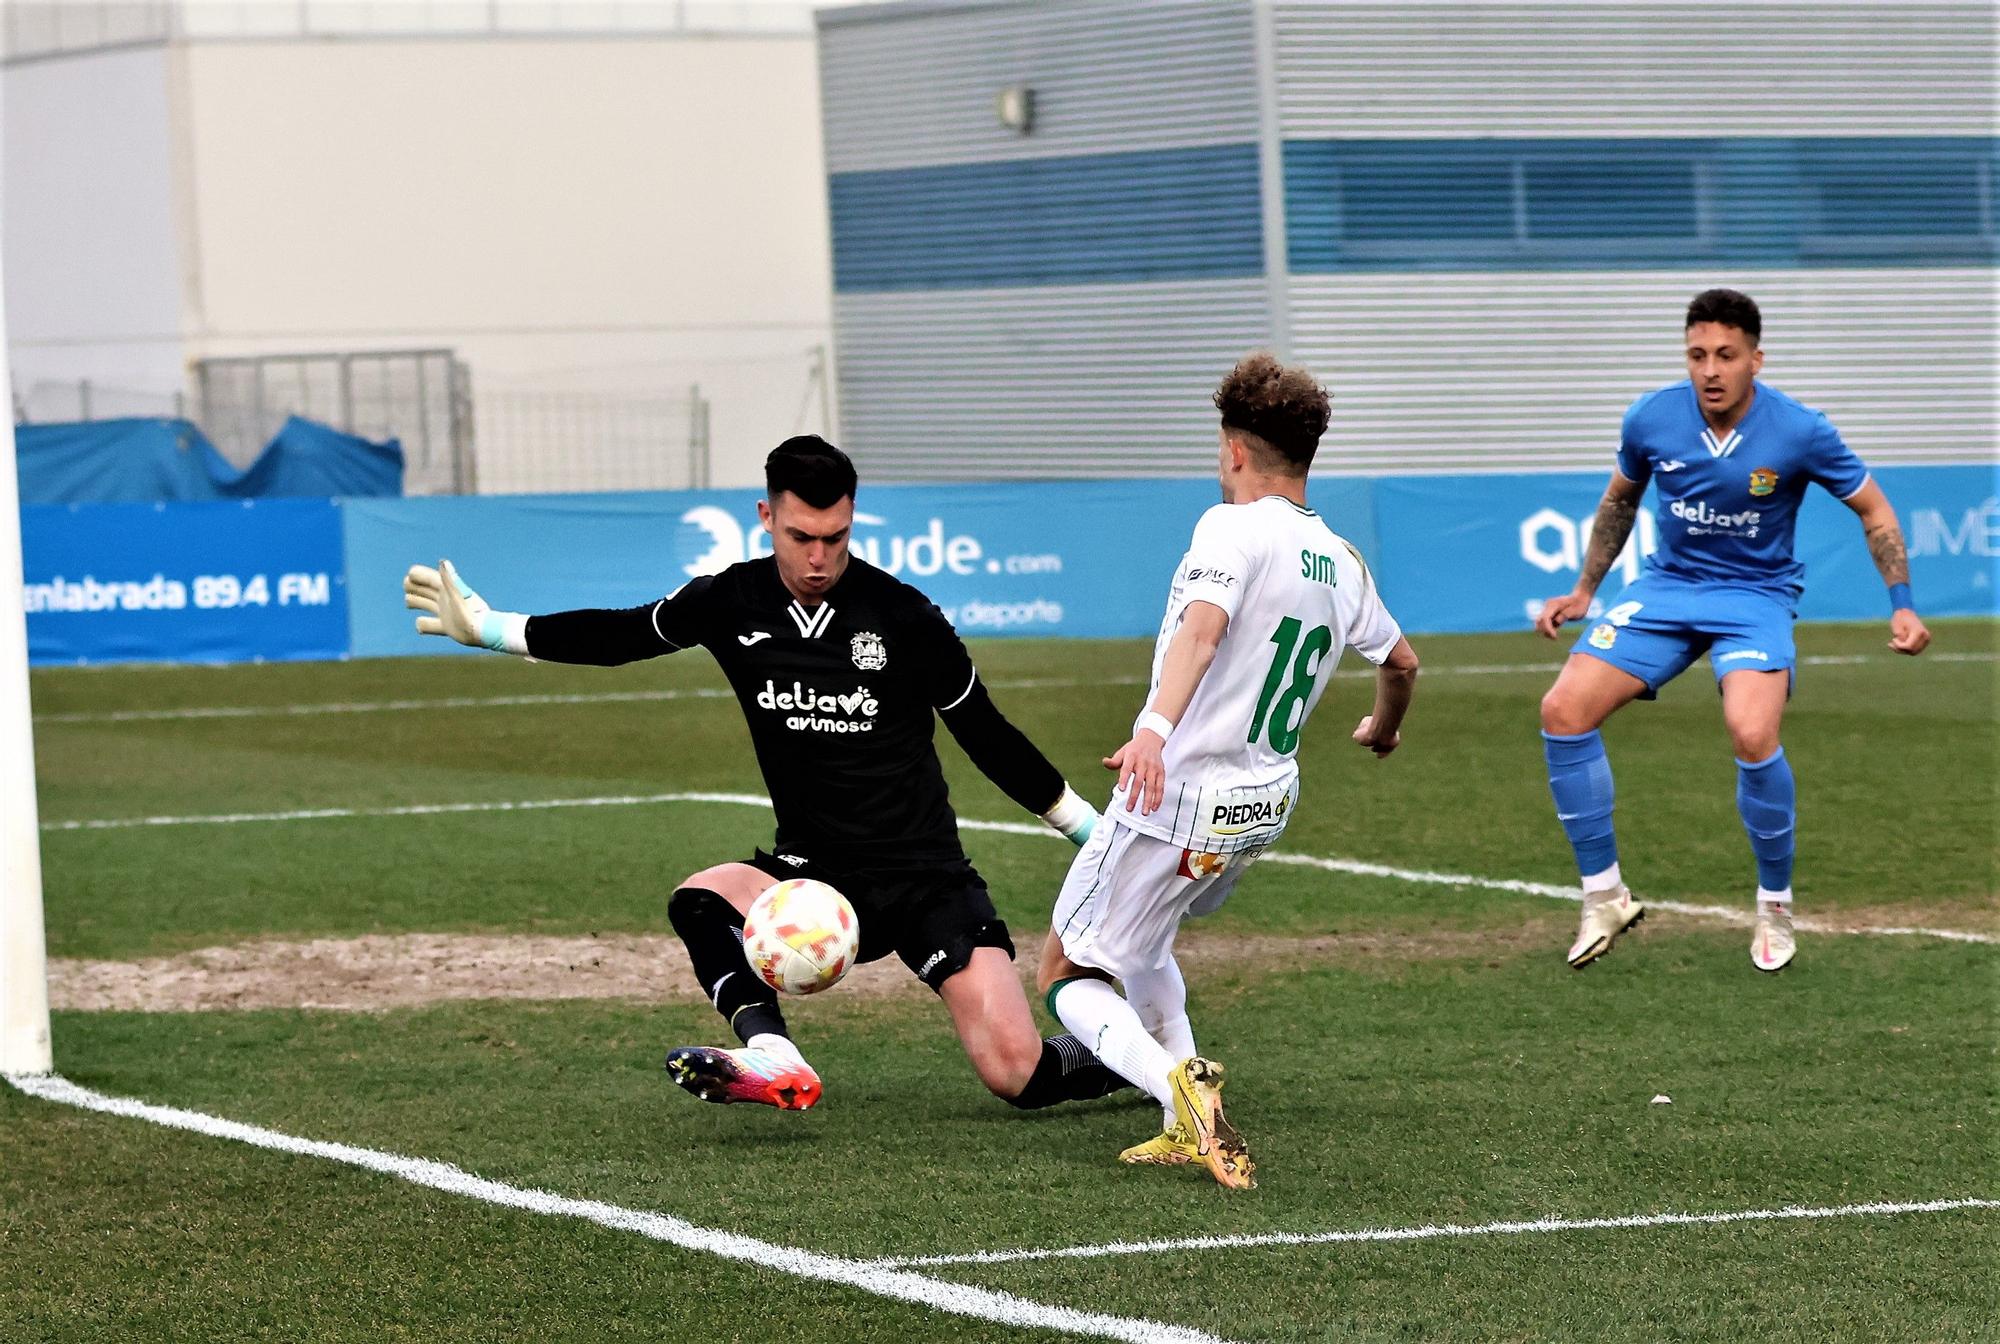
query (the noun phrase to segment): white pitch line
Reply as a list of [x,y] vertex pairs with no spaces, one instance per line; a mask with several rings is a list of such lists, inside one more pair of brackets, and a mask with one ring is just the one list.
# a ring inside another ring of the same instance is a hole
[[[56,712],[34,715],[34,723],[52,725],[311,716],[439,710],[660,702],[682,699],[733,699],[734,692],[726,688],[690,688],[640,691],[561,694],[535,694],[280,705],[199,706],[166,709]],[[1509,664],[1427,665],[1423,677],[1474,675],[1553,674],[1561,670],[1559,661]],[[1149,684],[1143,677],[1113,677],[1092,680],[1016,679],[988,683],[992,690],[1073,689],[1100,686],[1135,686]],[[1892,661],[1889,655],[1812,655],[1798,660],[1805,666],[1839,666]],[[1927,655],[1933,662],[1993,662],[2000,654],[1984,652],[1947,652]],[[1373,676],[1372,667],[1342,669],[1335,674],[1343,678]]]
[[55,1075],[7,1075],[6,1081],[20,1091],[46,1101],[246,1144],[271,1151],[324,1159],[481,1202],[541,1215],[573,1218],[694,1251],[708,1253],[801,1277],[840,1285],[953,1314],[1013,1326],[1146,1344],[1226,1344],[1219,1337],[1189,1328],[1140,1318],[1128,1318],[1040,1303],[995,1290],[937,1280],[898,1268],[845,1259],[696,1225],[670,1215],[567,1197],[481,1178],[452,1165],[333,1142],[311,1140],[202,1113],[100,1094]]
[[[1417,884],[1475,888],[1558,899],[1581,904],[1582,897],[1579,888],[1516,880],[1487,878],[1462,874],[1400,869],[1361,861],[1278,852],[1266,854],[1258,861],[1309,867],[1364,876],[1388,878]],[[1917,927],[1840,927],[1802,918],[1794,920],[1799,930],[1817,933],[1917,936],[1979,944],[2000,944],[2000,936],[1957,930]],[[1754,912],[1725,906],[1701,905],[1645,897],[1643,901],[1648,910],[1656,910],[1748,926],[1755,922]]]
[[685,802],[704,802],[771,807],[768,799],[756,795],[704,792],[677,792],[645,795],[621,795],[545,800],[468,802],[374,808],[327,808],[270,812],[91,819],[43,822],[40,829],[47,831],[101,830],[192,825],[219,825],[374,817],[392,817],[632,806]]
[[1477,1225],[1439,1224],[1398,1228],[1378,1228],[1312,1233],[1215,1236],[1141,1242],[1118,1242],[1093,1245],[886,1258],[865,1263],[889,1269],[992,1264],[1051,1259],[1078,1259],[1184,1251],[1377,1242],[1402,1242],[1459,1237],[1665,1227],[1895,1215],[2000,1208],[2000,1200],[1969,1198],[1899,1203],[1884,1202],[1825,1207],[1788,1206],[1783,1208],[1699,1214],[1654,1214],[1611,1217],[1497,1222]]
[[[550,810],[701,802],[770,808],[769,799],[758,795],[717,792],[677,792],[643,795],[620,795],[546,800],[469,802],[373,808],[328,808],[271,812],[90,819],[41,822],[41,830],[54,832],[129,829],[152,827],[270,823],[351,818],[416,816]],[[1299,866],[1426,885],[1488,890],[1581,903],[1581,895],[1575,887],[1463,874],[1404,869],[1357,860],[1279,852],[1265,854],[1257,861]],[[1915,936],[1977,944],[2000,944],[2000,936],[1967,931],[1924,927],[1839,927],[1799,918],[1796,925],[1806,932],[1877,936]],[[1649,909],[1745,925],[1755,922],[1753,914],[1730,907],[1648,899]],[[959,818],[959,829],[1052,839],[1060,838],[1043,825]]]

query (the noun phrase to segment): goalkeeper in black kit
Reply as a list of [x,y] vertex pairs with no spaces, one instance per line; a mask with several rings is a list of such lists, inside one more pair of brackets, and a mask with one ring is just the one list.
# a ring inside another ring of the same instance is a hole
[[741,950],[745,913],[759,893],[780,880],[811,877],[840,889],[857,909],[863,963],[894,953],[943,1000],[974,1070],[993,1093],[1021,1109],[1101,1096],[1126,1084],[1069,1035],[1041,1040],[1011,963],[1015,948],[981,878],[965,857],[933,740],[935,712],[983,773],[1016,802],[1080,845],[1098,818],[1049,761],[993,704],[954,628],[923,593],[849,553],[857,474],[843,452],[815,435],[789,439],[769,454],[759,517],[771,535],[773,553],[691,581],[670,597],[629,610],[582,610],[534,616],[492,610],[445,562],[410,569],[404,591],[420,632],[541,660],[609,666],[704,646],[719,663],[742,707],[777,821],[772,850],[693,872],[674,890],[667,911],[705,991],[744,1047],[679,1046],[667,1055],[666,1070],[680,1086],[706,1100],[806,1109],[821,1097],[821,1081],[790,1038],[776,995],[749,967]]

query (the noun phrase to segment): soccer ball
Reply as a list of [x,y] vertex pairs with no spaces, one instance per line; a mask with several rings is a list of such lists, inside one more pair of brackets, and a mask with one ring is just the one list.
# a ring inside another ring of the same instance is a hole
[[746,915],[743,946],[746,960],[764,982],[780,992],[797,995],[815,994],[836,984],[853,964],[858,948],[858,921],[850,902],[830,885],[809,879],[792,879],[773,885],[756,898]]

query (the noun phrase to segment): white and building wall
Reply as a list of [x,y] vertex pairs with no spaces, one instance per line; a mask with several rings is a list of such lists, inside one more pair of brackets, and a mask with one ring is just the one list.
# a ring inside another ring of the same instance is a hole
[[[163,410],[195,361],[216,356],[450,347],[470,369],[474,397],[514,395],[520,405],[652,405],[699,391],[709,405],[710,481],[720,486],[758,481],[763,453],[789,433],[825,431],[834,406],[817,381],[831,345],[830,267],[814,38],[804,6],[693,5],[663,28],[676,6],[403,6],[398,25],[327,30],[327,23],[376,6],[142,6],[165,17],[115,49],[91,49],[73,14],[65,31],[86,50],[63,49],[46,26],[16,21],[13,36],[42,43],[5,66],[4,238],[15,384],[94,382],[100,415],[119,413],[125,389]],[[481,491],[687,484],[634,472],[581,479],[516,415],[511,438],[482,432],[477,452]],[[432,11],[464,11],[452,32],[411,26]]]

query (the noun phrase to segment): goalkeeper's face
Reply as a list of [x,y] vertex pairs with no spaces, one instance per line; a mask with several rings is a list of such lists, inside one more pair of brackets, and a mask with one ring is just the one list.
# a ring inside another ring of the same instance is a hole
[[811,506],[787,490],[773,499],[759,502],[759,517],[772,538],[772,550],[781,578],[788,590],[800,600],[817,603],[841,576],[847,566],[855,503],[850,495],[823,509]]

